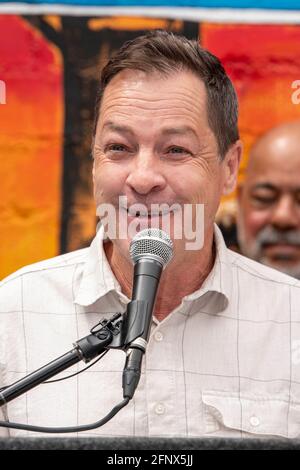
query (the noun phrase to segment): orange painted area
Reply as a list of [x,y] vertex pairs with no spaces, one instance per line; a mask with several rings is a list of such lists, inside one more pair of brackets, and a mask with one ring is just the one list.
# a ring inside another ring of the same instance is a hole
[[180,31],[182,27],[183,22],[179,20],[170,21],[170,20],[155,18],[147,18],[125,17],[108,17],[106,18],[96,18],[89,20],[88,24],[90,29],[96,31],[105,28],[116,30],[135,31],[138,29],[140,30],[167,29],[171,26],[171,31]]
[[7,94],[5,105],[0,105],[0,245],[0,279],[24,265],[54,256],[58,253],[60,217],[62,154],[63,108],[62,72],[61,58],[57,50],[45,40],[41,34],[34,29],[24,20],[16,16],[0,16],[1,39],[0,44],[0,79],[6,83]]
[[[244,145],[244,152],[240,174],[240,181],[246,166],[250,148],[258,137],[271,128],[283,122],[300,119],[300,105],[293,104],[292,99],[293,90],[292,85],[293,81],[300,78],[300,26],[274,25],[236,25],[202,24],[201,29],[201,44],[219,57],[232,80],[238,92],[240,107],[239,129]],[[234,207],[232,201],[234,194],[228,198],[224,198],[223,207],[227,205],[230,212]]]

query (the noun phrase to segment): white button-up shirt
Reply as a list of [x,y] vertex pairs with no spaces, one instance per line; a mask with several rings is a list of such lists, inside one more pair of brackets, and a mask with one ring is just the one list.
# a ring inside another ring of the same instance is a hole
[[[145,357],[140,382],[134,397],[115,417],[101,428],[79,434],[93,436],[227,436],[231,437],[268,436],[300,437],[300,285],[299,281],[250,260],[227,249],[219,229],[215,227],[216,259],[212,270],[200,289],[183,298],[181,304],[161,322],[153,319],[152,331]],[[124,296],[107,260],[103,249],[102,230],[99,230],[90,247],[25,267],[2,281],[0,285],[0,387],[10,384],[73,348],[72,343],[88,334],[90,329],[103,318],[109,318],[116,312],[124,313],[129,299]],[[44,426],[70,426],[90,423],[101,419],[117,404],[122,401],[122,373],[126,354],[120,350],[110,350],[100,362],[81,374],[62,382],[40,385],[12,401],[0,409],[1,419]],[[24,431],[0,428],[0,435],[38,435]],[[57,378],[87,367],[83,362],[61,373]]]

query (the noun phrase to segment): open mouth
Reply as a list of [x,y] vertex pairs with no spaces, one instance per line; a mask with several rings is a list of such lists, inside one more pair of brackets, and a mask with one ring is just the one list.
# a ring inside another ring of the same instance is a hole
[[159,211],[157,212],[153,211],[147,212],[149,211],[133,211],[129,209],[127,209],[127,214],[132,217],[143,218],[148,218],[148,219],[156,217],[162,217],[171,213],[169,210],[163,211]]

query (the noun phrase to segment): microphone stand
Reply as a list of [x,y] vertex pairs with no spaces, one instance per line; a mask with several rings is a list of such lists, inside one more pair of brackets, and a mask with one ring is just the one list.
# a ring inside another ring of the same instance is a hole
[[0,406],[4,405],[10,401],[64,370],[68,368],[82,360],[86,363],[96,357],[109,348],[122,349],[124,339],[121,333],[122,317],[121,313],[117,313],[109,320],[105,319],[96,325],[91,330],[91,334],[79,340],[74,343],[74,348],[65,354],[14,383],[4,388],[0,389]]
[[124,316],[120,313],[116,313],[108,320],[104,319],[93,327],[90,331],[90,334],[82,338],[74,343],[74,348],[58,358],[12,384],[4,388],[0,389],[0,407],[50,378],[82,360],[87,363],[108,349],[119,349],[126,350],[128,346],[138,337],[142,335],[147,326],[147,317],[145,314],[149,309],[148,302],[132,300],[127,306],[127,310]]
[[154,230],[152,239],[147,230],[133,242],[131,256],[134,262],[134,283],[132,300],[128,304],[124,318],[121,313],[117,313],[109,320],[104,319],[92,328],[89,335],[73,343],[74,348],[65,354],[14,383],[0,389],[0,407],[30,390],[36,386],[80,361],[88,362],[109,349],[123,349],[126,353],[126,359],[122,379],[123,395],[124,401],[114,407],[108,415],[98,422],[87,425],[64,428],[53,428],[29,425],[18,423],[0,422],[0,426],[12,428],[45,432],[68,432],[90,430],[103,425],[109,420],[132,399],[140,379],[142,359],[145,352],[150,333],[151,321],[158,285],[162,270],[172,256],[172,242],[164,232]]

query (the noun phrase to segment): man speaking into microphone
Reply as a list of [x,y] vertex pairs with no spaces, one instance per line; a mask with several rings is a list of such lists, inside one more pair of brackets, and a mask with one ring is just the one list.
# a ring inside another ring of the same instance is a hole
[[[214,220],[221,196],[234,190],[242,148],[237,127],[238,109],[236,93],[219,60],[194,41],[162,31],[156,31],[127,42],[109,61],[102,71],[97,101],[93,141],[93,169],[94,195],[101,224],[90,247],[23,268],[3,281],[0,288],[0,384],[4,387],[59,355],[100,320],[116,312],[124,313],[132,295],[134,265],[130,255],[133,227],[138,231],[150,227],[167,228],[173,247],[173,257],[161,273],[146,351],[141,364],[141,375],[134,395],[127,406],[103,427],[82,435],[192,437],[296,437],[300,435],[300,326],[300,283],[294,279],[228,250]],[[2,407],[2,420],[47,426],[69,426],[88,423],[105,414],[122,399],[122,373],[124,366],[124,350],[109,350],[102,360],[80,375],[76,365],[71,379],[42,385]],[[24,431],[0,429],[2,435],[23,435]],[[189,234],[195,230],[195,239],[201,231],[200,243],[192,244]],[[109,217],[102,208],[112,208]]]

